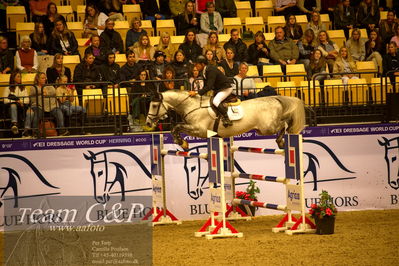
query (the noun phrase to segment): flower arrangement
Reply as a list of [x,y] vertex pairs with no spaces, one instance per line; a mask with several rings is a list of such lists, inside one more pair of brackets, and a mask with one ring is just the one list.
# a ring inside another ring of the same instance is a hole
[[327,216],[329,217],[334,216],[337,214],[337,210],[334,205],[333,202],[332,198],[328,193],[328,192],[324,190],[319,194],[320,196],[320,200],[319,204],[312,204],[309,213],[313,218],[317,218],[321,219]]
[[257,201],[257,197],[256,194],[260,193],[260,191],[259,187],[256,186],[256,182],[255,182],[252,180],[250,180],[250,182],[246,190],[246,192],[240,191],[236,191],[236,198],[241,199],[256,201]]

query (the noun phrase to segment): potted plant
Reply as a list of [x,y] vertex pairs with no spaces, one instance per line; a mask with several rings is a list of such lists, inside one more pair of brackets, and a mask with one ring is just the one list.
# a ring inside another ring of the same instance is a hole
[[316,226],[316,234],[333,234],[334,232],[335,221],[335,217],[337,213],[337,210],[333,203],[332,198],[327,191],[323,190],[320,194],[320,202],[317,204],[312,204],[309,213],[315,220]]
[[[252,180],[250,180],[250,182],[246,189],[246,192],[242,191],[236,191],[236,198],[241,199],[243,199],[253,201],[257,201],[257,197],[256,194],[260,193],[260,191],[259,187],[256,186],[256,182],[255,182]],[[244,205],[238,205],[238,207],[248,215],[255,216],[255,207],[251,206],[248,205],[249,209],[250,209],[251,213],[248,213]]]

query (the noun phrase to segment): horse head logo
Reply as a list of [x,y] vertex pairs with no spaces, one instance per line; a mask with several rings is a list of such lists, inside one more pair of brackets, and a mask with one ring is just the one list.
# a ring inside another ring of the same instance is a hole
[[125,154],[134,159],[149,178],[151,178],[151,174],[141,161],[137,156],[128,151],[120,149],[111,149],[109,150],[103,151],[96,153],[91,152],[93,151],[88,151],[88,154],[83,154],[84,158],[91,162],[91,168],[90,172],[93,179],[94,193],[94,197],[97,202],[103,204],[109,201],[111,192],[115,185],[119,183],[121,196],[121,201],[125,201],[125,181],[128,177],[127,172],[124,166],[119,163],[114,159],[112,155],[116,153],[120,153]]
[[[184,169],[186,174],[187,186],[187,192],[190,197],[196,200],[196,199],[200,198],[203,194],[204,184],[205,186],[208,179],[208,164],[202,165],[201,162],[202,159],[198,158],[190,158],[184,157]],[[202,145],[196,147],[190,148],[190,152],[207,153],[207,145]],[[196,182],[192,181],[196,180]]]
[[388,139],[384,137],[381,138],[384,140],[378,140],[379,145],[383,146],[385,149],[385,157],[384,157],[387,164],[388,183],[393,189],[397,190],[399,187],[399,137],[391,138],[393,139]]

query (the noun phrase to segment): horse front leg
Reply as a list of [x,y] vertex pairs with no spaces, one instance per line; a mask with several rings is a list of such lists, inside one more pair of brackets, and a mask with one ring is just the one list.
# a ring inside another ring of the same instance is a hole
[[181,133],[183,133],[187,134],[191,136],[198,134],[198,128],[197,130],[194,126],[186,124],[178,124],[174,126],[171,131],[174,142],[175,143],[182,147],[184,150],[188,150],[189,149],[189,145],[188,142],[181,137]]

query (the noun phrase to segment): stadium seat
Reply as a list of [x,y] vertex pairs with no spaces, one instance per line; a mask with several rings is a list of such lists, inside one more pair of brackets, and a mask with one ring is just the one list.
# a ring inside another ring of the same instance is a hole
[[34,32],[34,27],[35,27],[33,22],[17,22],[16,25],[16,42],[18,47],[20,44],[20,40],[22,36],[26,35],[30,36],[29,35]]
[[[305,66],[302,64],[296,64],[292,65],[286,65],[286,75],[288,76],[288,80],[291,81],[293,81],[298,87],[300,84],[300,82],[306,80],[306,75]],[[301,76],[291,76],[293,75],[303,75]]]
[[71,77],[73,81],[74,68],[75,70],[76,65],[80,63],[80,59],[79,55],[64,55],[63,58],[63,62],[64,66],[69,67],[71,71]]
[[284,16],[271,16],[267,17],[267,22],[268,32],[272,33],[273,32],[274,34],[274,29],[279,26],[280,26],[284,27],[286,23],[285,18]]
[[[263,68],[263,75],[267,77],[265,81],[270,83],[272,87],[276,87],[277,86],[277,82],[279,82],[283,79],[279,76],[284,76],[283,75],[282,69],[280,65],[264,65]],[[274,76],[278,76],[280,77],[272,77]]]
[[349,100],[352,105],[366,105],[368,101],[368,85],[366,79],[362,78],[363,79],[352,79],[348,80],[348,86]]
[[124,44],[125,42],[127,33],[130,28],[130,25],[128,21],[115,21],[115,25],[114,27],[115,31],[119,32],[123,41]]
[[328,30],[327,32],[329,36],[331,41],[335,42],[339,47],[340,48],[345,46],[346,38],[343,30]]
[[158,45],[160,40],[160,36],[149,36],[150,43],[152,46],[156,46]]
[[246,18],[245,19],[245,26],[247,31],[252,31],[254,34],[259,31],[265,32],[265,27],[263,19],[263,17],[248,17]]
[[176,29],[175,24],[173,19],[168,19],[166,20],[156,20],[157,37],[158,36],[160,36],[161,32],[168,32],[170,36],[175,36],[176,34]]
[[146,31],[149,37],[150,36],[154,36],[154,27],[153,29],[152,24],[150,20],[143,20],[141,21],[142,25],[141,28],[145,30],[146,30]]
[[386,20],[387,18],[388,11],[380,11],[380,22],[382,20]]
[[[360,28],[361,38],[364,39],[366,42],[368,39],[368,37],[367,30],[363,28],[361,30]],[[353,29],[350,29],[349,32],[349,36],[352,36],[352,33]]]
[[228,42],[231,37],[231,35],[229,34],[219,34],[218,36],[219,42],[222,46],[223,45],[227,42]]
[[67,22],[70,22],[75,21],[72,6],[57,6],[57,10],[59,14],[61,14],[65,18]]
[[256,65],[250,65],[248,68],[247,76],[256,77],[260,76],[259,75],[258,69]]
[[85,4],[85,0],[66,0],[67,5],[70,5],[75,13],[77,10],[77,6],[79,5],[83,5]]
[[294,16],[296,17],[297,24],[299,24],[302,28],[302,29],[304,33],[307,28],[308,20],[306,15],[298,15]]
[[126,65],[127,60],[126,58],[126,54],[115,54],[115,63],[117,63],[121,68],[125,63]]
[[226,34],[230,34],[230,33],[232,29],[236,29],[239,30],[239,33],[242,34],[242,29],[241,20],[239,17],[229,18],[228,19],[227,17],[223,19],[223,32]]
[[[371,89],[371,94],[372,100],[374,104],[386,104],[386,93],[391,93],[393,92],[393,88],[390,82],[390,80],[388,77],[387,80],[384,76],[384,78],[372,78],[371,81],[370,85]],[[386,83],[387,81],[388,85],[386,87]],[[384,89],[387,88],[387,90]]]
[[7,24],[7,29],[11,31],[16,30],[16,23],[19,22],[27,22],[27,18],[25,10],[26,9],[22,6],[7,6],[6,10]]
[[179,48],[180,44],[182,44],[184,41],[185,37],[184,35],[180,35],[178,36],[171,36],[171,42],[175,49],[177,50]]
[[83,22],[84,24],[85,16],[85,10],[86,6],[84,5],[77,5],[77,21],[79,22]]
[[[127,90],[126,88],[121,88],[118,90],[117,88],[108,88],[107,91],[107,96],[108,94],[107,101],[108,113],[112,115],[119,115],[119,114],[127,116],[129,111],[129,101],[128,97]],[[120,98],[119,96],[119,92],[120,90]]]
[[5,88],[7,87],[5,86],[1,86],[4,85],[9,85],[10,78],[11,74],[1,74],[0,72],[0,96],[1,101],[3,101],[3,99],[1,99],[2,96],[3,98]]
[[274,39],[275,37],[275,33],[273,32],[271,33],[264,33],[265,39],[265,43],[268,45],[270,41]]
[[99,116],[103,115],[104,111],[104,103],[103,94],[101,89],[83,89],[82,94],[82,104],[86,109],[87,115],[90,116]]
[[298,92],[298,88],[296,86],[294,82],[290,81],[286,82],[277,82],[277,91],[279,95],[286,96],[297,97]]
[[[357,61],[356,63],[357,71],[360,72],[376,72],[379,70],[374,62],[375,61]],[[372,78],[376,77],[376,73],[371,73],[369,74],[360,74],[360,75],[361,78],[365,78],[367,81],[367,83],[370,83]]]
[[76,39],[78,43],[78,50],[81,57],[82,58],[84,58],[85,49],[89,46],[89,40],[91,39],[87,38],[76,38]]
[[126,22],[127,20],[130,24],[132,20],[132,19],[136,17],[138,18],[142,18],[142,14],[141,9],[139,4],[124,4],[122,7],[123,12]]
[[333,79],[331,80],[325,80],[324,87],[324,89],[327,95],[326,97],[328,106],[339,106],[343,104],[344,102],[344,86],[342,80],[343,79]]
[[235,2],[237,10],[237,15],[241,20],[241,24],[244,24],[245,22],[245,18],[247,17],[251,17],[252,15],[252,11],[251,6],[249,1],[241,1],[237,2],[237,1]]
[[[22,75],[21,80],[22,84],[28,84],[32,85],[34,84],[34,80],[36,75],[36,73],[22,73]],[[27,86],[28,87],[26,87],[29,95],[31,87],[32,86]]]
[[332,30],[332,24],[331,22],[328,14],[320,14],[320,19],[322,22],[322,23],[326,25],[326,29],[328,30]]
[[273,5],[273,1],[256,1],[255,4],[256,16],[266,18],[273,15],[273,11],[274,9]]
[[259,83],[255,83],[257,89],[262,89],[267,86],[271,86],[272,85],[268,82],[257,82]]
[[299,97],[303,100],[306,105],[315,106],[319,106],[321,102],[323,102],[321,98],[320,86],[319,81],[315,80],[315,89],[313,86],[313,81],[301,81],[300,84],[301,96]]
[[76,39],[77,38],[81,38],[83,35],[84,30],[82,22],[67,22],[67,26],[70,31],[74,33]]

